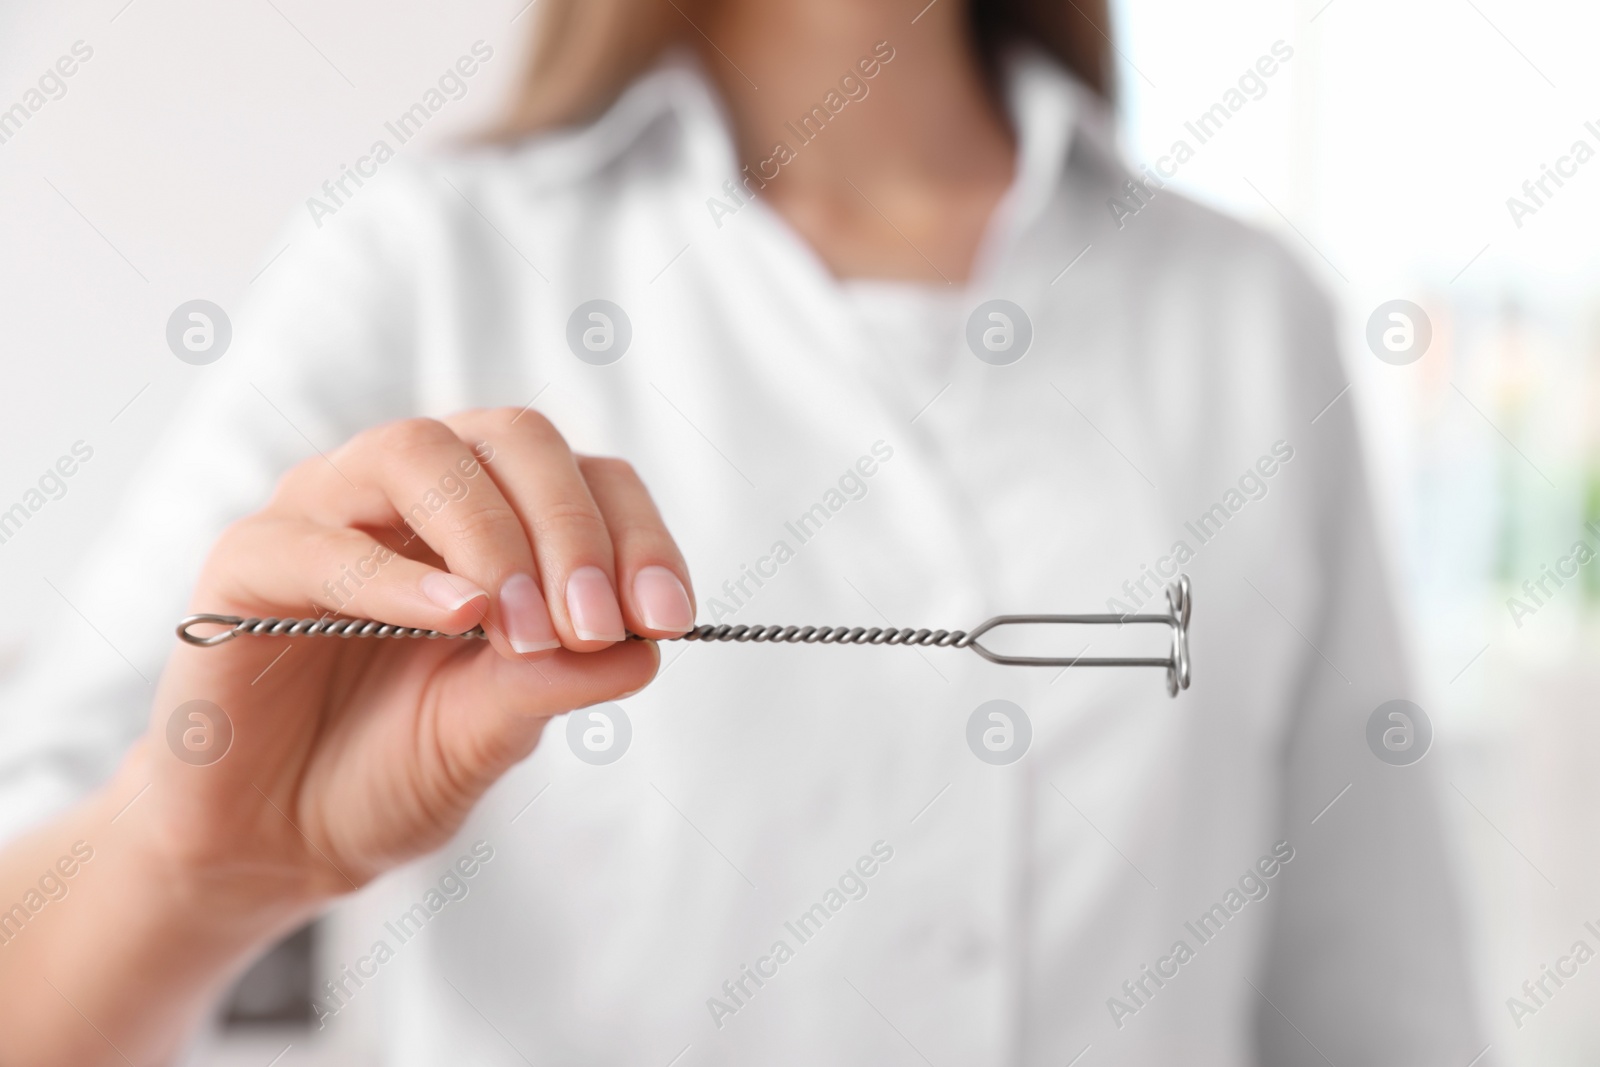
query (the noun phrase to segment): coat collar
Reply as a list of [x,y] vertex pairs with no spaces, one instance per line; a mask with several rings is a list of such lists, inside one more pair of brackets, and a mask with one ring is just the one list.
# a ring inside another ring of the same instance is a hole
[[[582,183],[645,152],[663,136],[675,149],[676,166],[699,187],[715,189],[740,172],[731,124],[723,104],[697,59],[686,50],[674,50],[632,83],[601,117],[586,125],[539,135],[524,145],[531,181],[542,188]],[[1069,151],[1077,138],[1107,157],[1117,157],[1112,114],[1103,102],[1060,65],[1036,49],[1017,48],[1006,57],[1001,68],[1005,103],[1019,142],[1018,164],[1014,183],[1000,207],[1001,230],[1013,232],[1030,225],[1060,188]]]

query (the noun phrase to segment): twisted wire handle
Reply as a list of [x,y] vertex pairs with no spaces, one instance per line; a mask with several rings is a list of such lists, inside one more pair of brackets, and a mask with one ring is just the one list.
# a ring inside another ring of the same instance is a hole
[[969,639],[966,631],[954,631],[905,628],[801,626],[708,624],[699,626],[678,637],[668,640],[776,643],[893,645],[940,647],[965,647]]
[[[249,618],[200,613],[185,618],[178,627],[178,637],[190,644],[208,648],[240,636],[324,636],[350,638],[449,639],[484,639],[488,636],[480,626],[457,635],[424,628],[398,626],[368,619],[335,617],[316,619],[276,618]],[[968,642],[967,632],[905,628],[704,624],[681,635],[660,639],[674,641],[894,645],[938,647],[965,647]],[[190,632],[192,626],[209,624],[227,627],[219,633],[203,636]],[[628,634],[628,639],[643,640],[638,635]]]
[[[316,619],[276,618],[245,618],[211,615],[197,615],[185,619],[178,634],[188,643],[209,646],[241,635],[264,636],[316,636],[427,639],[479,639],[487,637],[481,627],[461,634],[449,634],[434,630],[388,624],[369,619],[334,617]],[[189,625],[197,623],[214,623],[231,626],[227,631],[205,638],[198,638],[187,632]]]

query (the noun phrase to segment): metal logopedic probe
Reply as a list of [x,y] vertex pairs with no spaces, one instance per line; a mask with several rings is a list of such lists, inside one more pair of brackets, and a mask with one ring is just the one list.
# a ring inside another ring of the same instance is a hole
[[[1192,606],[1190,579],[1182,574],[1166,588],[1169,611],[1165,614],[1002,615],[988,619],[969,631],[888,628],[705,624],[666,640],[685,641],[921,646],[968,648],[993,663],[1016,666],[1077,667],[1160,667],[1166,669],[1169,694],[1174,697],[1190,685],[1188,630]],[[1163,657],[1089,656],[1045,657],[1000,654],[979,643],[978,638],[1002,627],[1033,624],[1090,625],[1160,624],[1172,628],[1170,651]],[[481,626],[460,634],[392,625],[368,619],[333,617],[314,619],[274,618],[246,618],[213,614],[193,614],[181,620],[176,635],[188,644],[203,647],[220,645],[240,636],[324,636],[348,638],[481,639],[488,637]],[[227,628],[204,637],[190,632],[192,627],[210,624]]]

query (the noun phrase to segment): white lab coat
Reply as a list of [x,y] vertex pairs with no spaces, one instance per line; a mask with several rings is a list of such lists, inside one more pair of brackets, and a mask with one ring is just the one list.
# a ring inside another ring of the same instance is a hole
[[[412,941],[373,924],[395,953],[355,994],[383,1007],[386,1064],[705,1063],[1068,1063],[1187,1064],[1464,1064],[1478,1051],[1428,762],[1397,769],[1368,752],[1364,724],[1379,702],[1409,694],[1367,500],[1349,398],[1322,411],[1344,386],[1326,301],[1277,243],[1164,191],[1119,228],[1107,204],[1127,178],[1092,99],[1057,68],[1030,56],[1010,65],[1010,102],[1021,145],[1020,168],[964,288],[839,282],[759,198],[729,213],[708,207],[736,172],[725,117],[693,64],[669,60],[588,128],[417,167],[391,162],[318,226],[301,222],[236,325],[238,338],[156,451],[74,593],[145,678],[157,676],[206,546],[226,523],[261,505],[285,467],[381,421],[533,399],[581,451],[623,455],[637,465],[687,554],[705,621],[969,627],[992,614],[1142,608],[1178,542],[1195,590],[1192,690],[1170,701],[1159,671],[1000,668],[958,649],[665,645],[662,677],[627,702],[632,747],[610,766],[577,760],[558,718],[535,754],[494,788],[453,845],[377,889],[397,916],[479,839],[493,854]],[[145,722],[150,690],[120,657],[85,637],[42,650],[7,696],[0,760],[0,813],[7,835],[48,816],[100,781]],[[978,360],[963,338],[968,313],[991,297],[1022,306],[1034,330],[1026,357],[1001,367]],[[968,716],[991,698],[1025,708],[1033,739],[1020,762],[993,767],[968,749]],[[584,363],[566,344],[572,310],[599,297],[626,310],[633,340],[615,364]],[[1274,870],[1263,900],[1228,894],[1259,861]],[[1098,651],[1164,639],[1132,632],[1093,635]],[[1193,924],[1219,901],[1230,920],[1203,942]]]

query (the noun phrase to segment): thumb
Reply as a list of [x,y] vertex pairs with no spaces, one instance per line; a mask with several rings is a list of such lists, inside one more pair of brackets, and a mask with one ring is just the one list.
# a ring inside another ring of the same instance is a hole
[[561,649],[549,656],[531,660],[513,660],[497,655],[476,655],[441,680],[438,711],[440,756],[454,781],[476,799],[508,769],[532,753],[547,721],[554,716],[630,694],[646,686],[659,668],[660,654],[655,642],[627,640],[590,654]]

